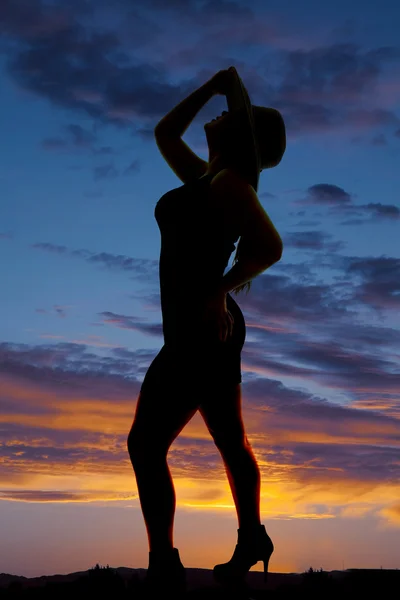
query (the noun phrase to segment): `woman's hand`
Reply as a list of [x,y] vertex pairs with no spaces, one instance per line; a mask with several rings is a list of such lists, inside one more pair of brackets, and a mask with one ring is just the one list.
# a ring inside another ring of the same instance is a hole
[[227,95],[231,90],[233,84],[236,79],[235,75],[233,73],[233,67],[229,67],[228,69],[224,69],[217,72],[211,79],[212,88],[215,95]]
[[220,341],[224,342],[232,335],[234,320],[231,313],[227,310],[226,297],[225,293],[217,291],[212,293],[206,300],[205,303],[203,315],[203,322],[206,324],[210,324],[211,328],[217,331]]

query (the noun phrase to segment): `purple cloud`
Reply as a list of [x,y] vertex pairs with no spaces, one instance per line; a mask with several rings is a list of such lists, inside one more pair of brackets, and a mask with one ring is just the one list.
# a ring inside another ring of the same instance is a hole
[[[213,16],[222,14],[235,22],[238,18],[252,29],[252,40],[265,41],[265,23],[258,29],[254,13],[249,7],[210,3],[200,7],[193,2],[160,3],[155,1],[132,8],[131,2],[118,1],[119,28],[97,31],[91,25],[102,8],[92,3],[80,3],[69,0],[56,7],[37,0],[27,6],[25,2],[8,0],[2,4],[3,31],[8,39],[8,72],[11,78],[24,88],[50,100],[54,105],[88,115],[95,120],[125,127],[136,121],[137,132],[145,138],[152,139],[151,131],[162,115],[213,73],[207,71],[179,84],[169,84],[167,70],[148,55],[142,64],[132,61],[132,53],[158,35],[160,28],[153,15],[162,10],[174,11],[176,18],[196,18],[196,22],[204,21],[205,38],[213,41],[214,53],[223,52],[224,31],[206,31]],[[273,106],[280,107],[292,133],[308,133],[314,131],[335,130],[339,127],[361,129],[398,125],[399,121],[394,112],[378,107],[367,109],[360,108],[362,101],[379,83],[380,77],[400,55],[397,48],[387,46],[363,50],[355,44],[337,44],[309,49],[281,50],[279,46],[280,33],[275,26],[269,29],[269,39],[277,46],[269,51],[280,64],[279,78],[267,72],[265,82],[250,73],[246,79],[245,66],[239,65],[250,88],[255,88],[260,95],[268,95]],[[184,54],[170,51],[166,64],[191,67],[198,71],[198,46],[191,53],[186,49]],[[241,34],[246,36],[246,26]]]
[[123,255],[116,255],[105,252],[98,253],[92,252],[86,249],[70,250],[65,246],[49,243],[36,243],[31,245],[32,248],[49,252],[83,259],[90,263],[96,263],[104,266],[108,269],[112,269],[133,272],[138,277],[148,277],[152,274],[155,276],[158,272],[158,261],[147,259],[137,259]]

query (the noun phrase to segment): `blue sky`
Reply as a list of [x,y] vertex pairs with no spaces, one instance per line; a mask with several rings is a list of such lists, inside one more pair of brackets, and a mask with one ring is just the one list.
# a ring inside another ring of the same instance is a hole
[[[1,159],[0,164],[0,265],[2,318],[0,324],[0,518],[10,529],[0,542],[1,570],[27,576],[84,569],[99,563],[147,567],[147,540],[126,444],[141,380],[163,343],[158,278],[160,239],[154,212],[156,201],[167,191],[182,185],[159,153],[153,135],[154,126],[170,109],[221,69],[235,65],[254,104],[279,108],[287,126],[287,150],[278,168],[261,173],[258,195],[284,241],[283,259],[253,281],[251,293],[235,296],[246,318],[247,336],[242,355],[244,421],[262,474],[261,514],[277,548],[270,563],[274,571],[299,571],[306,568],[399,567],[399,498],[400,218],[400,48],[398,44],[399,9],[395,2],[365,3],[263,2],[128,1],[3,0],[0,10]],[[209,568],[225,559],[235,544],[236,516],[222,462],[199,415],[195,416],[172,446],[169,459],[177,490],[176,541],[186,566]],[[209,159],[203,124],[226,109],[226,99],[216,95],[198,114],[183,138],[204,160]]]

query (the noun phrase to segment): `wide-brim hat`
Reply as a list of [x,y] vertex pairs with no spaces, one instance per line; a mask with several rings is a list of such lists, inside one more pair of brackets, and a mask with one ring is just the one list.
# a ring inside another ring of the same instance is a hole
[[264,107],[252,105],[249,95],[235,67],[228,68],[234,75],[233,93],[227,95],[228,112],[240,111],[241,117],[240,154],[243,160],[241,165],[247,179],[257,193],[260,173],[264,168],[270,168],[277,165],[280,161],[286,148],[286,135],[284,121],[279,111],[274,108]]

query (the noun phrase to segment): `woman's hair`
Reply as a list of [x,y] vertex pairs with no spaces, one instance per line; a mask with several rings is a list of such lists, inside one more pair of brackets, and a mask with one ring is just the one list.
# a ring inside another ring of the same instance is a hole
[[[246,178],[249,157],[239,150],[248,148],[248,137],[249,133],[246,108],[243,108],[237,111],[236,118],[230,121],[229,126],[225,129],[220,141],[220,151],[229,166],[238,173],[242,173],[245,178]],[[286,147],[286,138],[284,121],[278,110],[268,108],[267,119],[264,115],[260,122],[256,122],[258,113],[256,113],[255,126],[262,137],[264,142],[260,147],[262,168],[270,168],[276,166],[280,162]],[[237,245],[233,265],[241,258],[245,257],[249,250],[249,244],[244,245],[241,236]],[[251,286],[251,280],[233,289],[233,293],[237,294],[246,288],[249,293]],[[267,142],[265,143],[265,134]]]
[[[241,242],[242,238],[239,238],[239,241],[237,245],[235,255],[233,261],[232,266],[238,261],[241,255],[244,255],[243,251],[242,253],[243,248],[243,244]],[[242,291],[247,287],[247,289],[246,296],[249,292],[251,287],[251,281],[249,281],[233,289],[234,294],[236,295]]]
[[[241,156],[237,149],[241,147],[240,139],[243,134],[242,123],[246,116],[244,110],[238,111],[238,115],[234,123],[224,131],[224,135],[221,144],[220,150],[225,159],[232,169],[239,173],[245,171],[245,157]],[[237,246],[232,266],[246,255],[246,249],[240,236]],[[246,288],[247,288],[246,295],[250,291],[251,285],[251,280],[233,289],[235,296]]]

